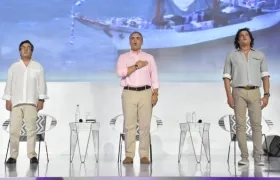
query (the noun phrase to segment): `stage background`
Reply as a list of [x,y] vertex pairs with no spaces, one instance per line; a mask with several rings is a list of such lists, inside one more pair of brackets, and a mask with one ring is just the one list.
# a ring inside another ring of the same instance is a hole
[[[7,72],[8,67],[19,58],[18,45],[23,40],[29,39],[35,45],[34,59],[42,63],[45,69],[50,99],[46,103],[42,112],[54,116],[58,121],[57,127],[46,134],[50,156],[68,155],[70,138],[69,123],[74,121],[75,109],[78,103],[81,107],[82,118],[86,112],[90,112],[90,116],[101,123],[100,134],[100,160],[111,160],[117,158],[118,142],[119,134],[110,128],[109,123],[112,117],[122,112],[120,95],[122,90],[119,84],[120,79],[115,75],[115,68],[117,57],[127,50],[119,50],[115,42],[104,33],[75,22],[74,34],[71,28],[72,1],[56,0],[42,1],[38,2],[34,0],[25,1],[13,0],[2,0],[0,8],[0,76],[0,92],[4,91]],[[211,123],[210,133],[212,154],[223,155],[225,159],[230,138],[229,134],[221,129],[218,124],[218,120],[224,115],[234,113],[227,105],[222,79],[222,72],[226,54],[233,50],[233,36],[227,36],[227,31],[222,26],[214,31],[222,36],[212,41],[208,41],[190,45],[174,47],[145,49],[155,57],[158,67],[161,85],[158,104],[154,109],[154,114],[160,117],[163,121],[163,127],[152,136],[154,158],[159,158],[165,155],[174,155],[178,154],[179,138],[179,122],[185,122],[187,112],[195,111],[198,119]],[[279,12],[275,12],[276,19],[266,19],[260,23],[256,22],[255,27],[266,27],[267,23],[271,20],[274,25],[254,32],[255,40],[255,48],[261,50],[266,54],[271,78],[271,95],[269,106],[263,110],[264,118],[272,120],[275,125],[275,130],[279,133],[280,121],[279,103],[280,93],[279,75],[280,23]],[[140,3],[128,0],[111,0],[106,2],[99,0],[87,0],[81,6],[77,6],[77,12],[85,14],[90,17],[102,19],[123,16],[145,16],[150,19],[153,6],[150,0],[144,0]],[[0,153],[5,154],[9,135],[5,132],[0,130],[0,145],[1,149]],[[0,101],[0,119],[2,124],[9,117],[9,113],[5,110],[5,101]],[[20,156],[26,156],[25,144],[21,143]],[[225,26],[237,32],[236,26]],[[159,42],[159,46],[163,44],[169,47],[168,42]],[[278,1],[272,1],[276,3],[275,7],[279,6]],[[192,154],[191,148],[185,151]],[[145,39],[150,37],[144,35],[144,43],[146,43]],[[44,149],[41,149],[42,157],[44,156]],[[241,26],[246,28],[246,22]],[[198,4],[205,2],[198,0]],[[72,39],[74,44],[69,44]],[[193,39],[185,39],[186,42]],[[156,37],[157,33],[151,34]]]

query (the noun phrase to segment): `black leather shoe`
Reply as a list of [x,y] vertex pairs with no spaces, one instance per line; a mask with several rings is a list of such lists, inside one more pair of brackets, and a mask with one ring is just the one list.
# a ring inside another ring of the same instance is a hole
[[32,157],[30,160],[30,163],[34,164],[38,164],[39,163],[37,158],[36,157]]
[[16,159],[10,157],[6,162],[6,164],[15,164],[16,163]]

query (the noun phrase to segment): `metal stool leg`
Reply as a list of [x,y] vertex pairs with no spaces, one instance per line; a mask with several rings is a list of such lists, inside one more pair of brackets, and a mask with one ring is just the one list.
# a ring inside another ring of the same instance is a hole
[[47,158],[47,162],[49,162],[49,159],[47,146],[46,142],[44,140],[46,153]]
[[152,144],[150,144],[150,160],[151,164],[153,160],[152,157]]
[[230,153],[231,148],[231,144],[232,140],[229,145],[228,152],[228,153],[227,163],[229,163]]
[[38,158],[38,162],[40,158],[40,153],[41,141],[39,141],[39,147]]
[[10,143],[10,139],[9,139],[6,152],[5,162],[3,163],[6,163],[7,159],[8,152]]
[[152,157],[152,148],[151,135],[149,136],[150,138],[150,162],[151,164],[153,160]]
[[122,162],[121,161],[122,147],[122,134],[120,134],[119,140],[119,144],[118,157],[118,163]]

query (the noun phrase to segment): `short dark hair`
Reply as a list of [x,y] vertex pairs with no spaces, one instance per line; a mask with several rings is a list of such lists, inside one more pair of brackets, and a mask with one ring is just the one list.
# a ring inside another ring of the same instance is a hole
[[242,31],[247,31],[249,35],[251,40],[250,45],[252,49],[254,45],[254,38],[252,34],[249,29],[250,28],[241,28],[243,29],[239,29],[236,34],[235,38],[234,43],[235,48],[237,49],[241,48],[240,47],[238,40],[239,42],[239,36]]
[[28,40],[24,40],[26,41],[22,41],[19,46],[19,50],[21,50],[22,45],[26,43],[30,45],[31,47],[31,52],[33,52],[34,48],[33,44]]
[[140,35],[140,36],[143,42],[143,36],[140,32],[136,31],[135,31],[131,33],[129,37],[130,40],[133,34],[137,34]]

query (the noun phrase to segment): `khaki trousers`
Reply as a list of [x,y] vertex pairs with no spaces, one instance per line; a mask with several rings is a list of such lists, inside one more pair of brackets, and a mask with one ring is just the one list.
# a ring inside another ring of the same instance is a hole
[[250,122],[252,130],[252,135],[253,147],[254,145],[253,151],[254,157],[258,157],[263,154],[262,145],[262,128],[261,121],[262,117],[261,102],[260,103],[261,96],[260,89],[244,90],[246,89],[238,88],[233,88],[233,92],[232,92],[234,100],[235,105],[234,110],[236,118],[237,136],[238,143],[241,153],[241,157],[247,159],[249,155],[248,152],[247,144],[246,127],[246,117],[247,107],[248,109],[248,115],[250,119]]
[[19,139],[22,126],[22,121],[25,120],[27,136],[27,152],[28,158],[36,157],[37,155],[35,151],[36,141],[36,127],[37,113],[37,109],[35,105],[31,105],[25,104],[23,105],[19,105],[12,108],[10,122],[10,156],[15,159],[17,159],[18,155],[19,145]]
[[152,113],[152,89],[147,89],[149,90],[137,91],[127,90],[123,90],[122,97],[122,103],[124,119],[125,146],[126,157],[134,158],[135,154],[136,140],[136,127],[138,121],[139,127],[139,142],[140,140],[139,148],[139,152],[140,158],[146,157],[149,158],[150,133],[150,128]]

